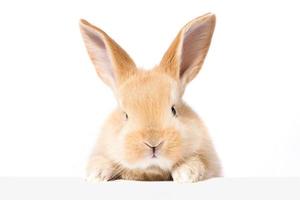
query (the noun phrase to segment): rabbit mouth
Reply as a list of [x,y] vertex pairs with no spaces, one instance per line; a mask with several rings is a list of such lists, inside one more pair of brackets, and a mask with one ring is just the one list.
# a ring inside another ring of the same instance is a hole
[[150,159],[159,159],[160,157],[159,158],[159,153],[157,152],[150,154]]
[[159,142],[158,144],[154,145],[147,143],[149,142],[144,142],[144,143],[147,147],[147,149],[148,147],[150,151],[151,149],[151,159],[155,159],[158,158],[158,155],[164,143],[164,141]]

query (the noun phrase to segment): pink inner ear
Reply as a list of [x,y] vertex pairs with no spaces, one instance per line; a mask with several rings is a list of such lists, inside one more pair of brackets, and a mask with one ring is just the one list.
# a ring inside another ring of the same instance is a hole
[[180,68],[180,78],[185,73],[188,68],[193,67],[196,65],[200,64],[200,63],[203,58],[200,54],[203,54],[203,50],[207,44],[209,24],[205,23],[202,23],[190,28],[184,35],[184,37],[181,56],[182,60]]
[[108,51],[105,44],[103,40],[99,35],[98,33],[94,33],[93,31],[86,30],[86,35],[90,40],[90,52],[91,50],[93,55],[94,54],[93,62],[94,62],[97,69],[98,70],[102,72],[104,76],[107,76],[113,79],[115,79],[112,66],[108,52]]

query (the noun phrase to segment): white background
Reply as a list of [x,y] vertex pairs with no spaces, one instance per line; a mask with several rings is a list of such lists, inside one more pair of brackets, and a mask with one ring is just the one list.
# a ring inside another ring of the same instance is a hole
[[236,0],[218,1],[214,0],[152,1],[95,0],[67,1],[56,0],[48,1],[23,0],[0,1],[0,176],[82,176],[87,158],[98,134],[101,123],[116,104],[111,91],[98,78],[85,50],[79,31],[78,22],[80,18],[84,18],[102,28],[130,54],[139,66],[149,68],[157,64],[165,51],[181,27],[190,20],[207,12],[214,12],[217,16],[217,24],[212,44],[202,71],[199,75],[188,87],[184,98],[199,114],[206,122],[223,163],[225,176],[230,177],[261,176],[300,176],[300,91],[300,28],[299,23],[300,15],[298,2],[289,0],[273,1],[250,0],[246,1]]

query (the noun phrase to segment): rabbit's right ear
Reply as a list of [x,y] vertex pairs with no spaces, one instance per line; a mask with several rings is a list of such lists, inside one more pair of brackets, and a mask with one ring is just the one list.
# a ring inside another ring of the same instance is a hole
[[98,74],[103,81],[115,90],[117,90],[118,86],[124,81],[131,75],[135,72],[136,68],[135,64],[127,53],[112,39],[102,30],[94,26],[85,20],[80,20],[80,28],[83,38],[86,47],[89,55],[95,67]]

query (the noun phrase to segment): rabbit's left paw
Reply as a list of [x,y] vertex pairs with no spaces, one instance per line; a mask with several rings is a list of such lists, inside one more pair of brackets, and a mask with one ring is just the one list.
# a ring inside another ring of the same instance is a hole
[[202,163],[203,162],[185,162],[187,163],[183,163],[177,167],[171,172],[173,180],[173,181],[178,182],[195,182],[203,180],[204,176],[204,167]]

